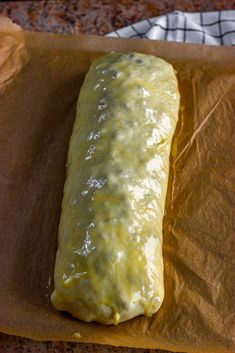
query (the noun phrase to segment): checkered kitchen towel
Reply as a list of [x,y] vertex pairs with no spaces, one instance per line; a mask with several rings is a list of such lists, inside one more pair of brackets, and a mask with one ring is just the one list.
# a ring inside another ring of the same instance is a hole
[[177,11],[161,16],[145,20],[108,34],[108,36],[115,37],[138,38],[154,39],[171,41],[193,43],[198,44],[221,45],[235,45],[235,10],[231,10],[227,11],[219,11],[195,13],[189,13]]

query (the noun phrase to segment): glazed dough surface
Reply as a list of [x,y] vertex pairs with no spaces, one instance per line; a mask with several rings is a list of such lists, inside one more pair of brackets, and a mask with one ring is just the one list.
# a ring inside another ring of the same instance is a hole
[[178,118],[179,96],[177,81],[173,67],[163,60],[150,55],[135,53],[111,53],[100,58],[92,64],[81,89],[77,107],[77,113],[69,149],[67,174],[59,230],[59,239],[54,278],[55,288],[51,298],[53,305],[59,310],[63,310],[84,321],[97,321],[104,324],[115,324],[141,314],[150,316],[158,310],[164,298],[162,246],[162,225],[169,170],[169,157],[172,139]]

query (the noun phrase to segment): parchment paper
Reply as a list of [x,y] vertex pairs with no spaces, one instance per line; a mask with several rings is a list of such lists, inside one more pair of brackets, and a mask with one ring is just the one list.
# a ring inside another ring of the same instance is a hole
[[[0,23],[0,262],[0,330],[6,333],[20,335],[39,340],[61,340],[100,343],[124,346],[167,349],[175,351],[199,352],[235,352],[235,338],[234,323],[235,301],[234,183],[235,175],[234,131],[235,119],[235,47],[214,47],[140,40],[117,39],[83,35],[71,36],[26,32],[2,17]],[[181,95],[181,111],[172,149],[170,176],[164,222],[165,301],[159,312],[151,318],[139,317],[116,326],[105,326],[94,323],[87,324],[52,309],[49,298],[53,284],[52,278],[57,242],[57,231],[61,207],[68,143],[75,115],[75,105],[84,76],[92,60],[103,53],[111,51],[135,51],[154,54],[171,62],[177,70]]]

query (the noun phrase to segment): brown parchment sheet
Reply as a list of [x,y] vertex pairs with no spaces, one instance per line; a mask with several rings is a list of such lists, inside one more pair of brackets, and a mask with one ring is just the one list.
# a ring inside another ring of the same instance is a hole
[[[75,341],[108,344],[119,346],[168,349],[173,351],[202,352],[235,352],[235,240],[234,223],[235,195],[234,191],[235,169],[235,47],[214,47],[154,41],[121,39],[85,35],[71,36],[26,32],[2,16],[0,20],[0,274],[0,331],[39,340]],[[164,221],[164,243],[163,248],[165,275],[165,298],[161,309],[152,318],[138,317],[114,327],[93,323],[85,323],[53,309],[49,298],[53,287],[53,273],[57,242],[57,234],[65,176],[67,150],[75,115],[76,102],[82,82],[92,60],[108,51],[135,51],[156,55],[172,63],[177,71],[181,96],[181,110],[172,148],[169,181]]]

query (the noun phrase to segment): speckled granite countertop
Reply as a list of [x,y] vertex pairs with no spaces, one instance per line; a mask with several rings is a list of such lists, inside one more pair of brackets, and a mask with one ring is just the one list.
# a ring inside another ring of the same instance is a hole
[[[81,33],[98,34],[102,35],[144,19],[160,15],[176,10],[193,12],[231,9],[235,9],[235,0],[126,0],[67,0],[52,0],[48,1],[8,1],[0,2],[0,13],[4,14],[10,17],[24,28],[29,30],[53,32],[71,34]],[[5,335],[0,333],[0,353],[85,353],[95,353],[93,352],[105,353],[168,353],[165,351],[140,349],[120,348],[108,346],[55,342],[35,342],[28,339],[12,336]]]
[[102,35],[144,19],[156,16],[176,10],[193,12],[231,9],[235,9],[235,0],[140,0],[79,0],[52,0],[48,1],[8,1],[0,2],[0,12],[10,17],[16,22],[26,29],[40,31],[46,31],[71,34],[81,33],[98,34]]
[[27,339],[19,337],[5,335],[0,333],[0,353],[169,353],[171,352],[160,350],[154,350],[126,348],[120,347],[106,346],[95,344],[80,344],[69,342],[42,342],[34,341]]

